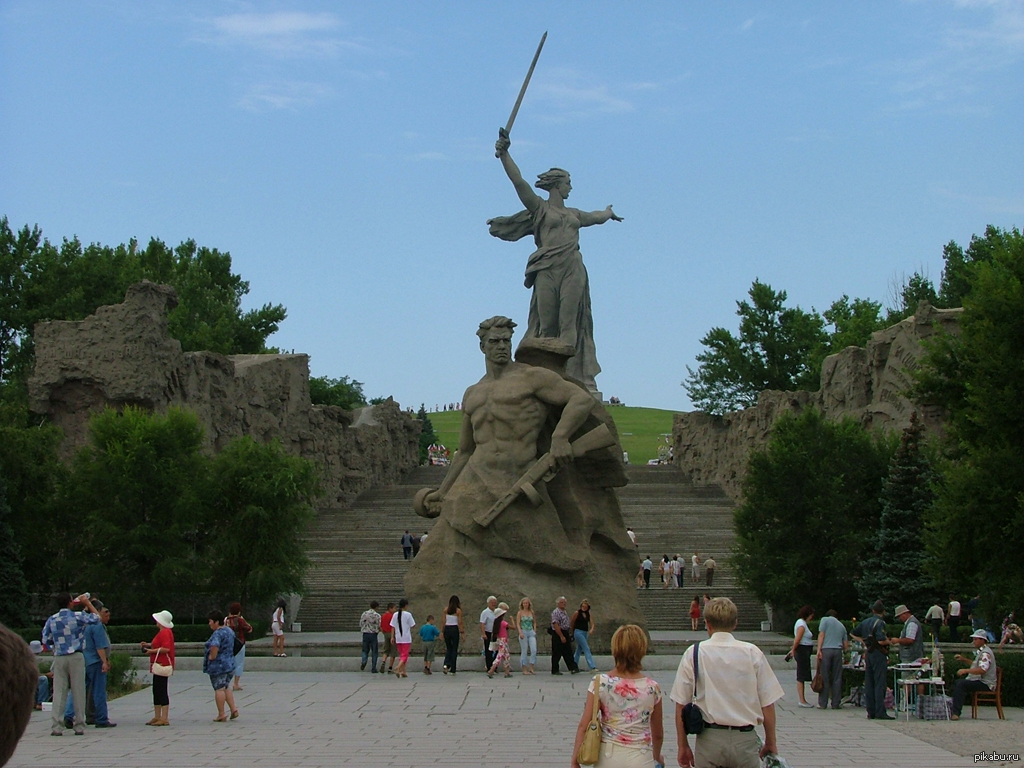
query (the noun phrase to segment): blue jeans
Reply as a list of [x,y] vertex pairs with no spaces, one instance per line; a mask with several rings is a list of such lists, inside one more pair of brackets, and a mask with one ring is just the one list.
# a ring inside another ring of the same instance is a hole
[[[102,662],[86,664],[85,674],[87,719],[91,722],[100,723],[105,723],[109,721],[107,699],[107,673],[102,672]],[[73,696],[69,693],[65,710],[65,719],[74,720]],[[91,708],[91,717],[88,716]]]
[[577,646],[574,655],[574,660],[578,666],[580,656],[584,654],[590,670],[595,670],[596,666],[588,642],[588,632],[578,629],[574,631],[574,636]]
[[535,630],[524,630],[519,641],[521,650],[521,667],[525,667],[528,665],[535,665],[537,653],[537,642]]
[[361,666],[365,667],[368,659],[372,654],[372,671],[376,671],[377,667],[379,642],[378,633],[362,633],[362,647]]
[[50,700],[52,695],[50,691],[50,687],[49,678],[45,675],[39,675],[35,703],[40,704]]

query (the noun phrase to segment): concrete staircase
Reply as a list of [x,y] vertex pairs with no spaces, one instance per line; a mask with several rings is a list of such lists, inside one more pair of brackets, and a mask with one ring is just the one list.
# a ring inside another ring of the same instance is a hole
[[[407,562],[403,559],[400,540],[405,529],[420,535],[432,525],[411,510],[411,499],[420,488],[439,486],[446,468],[419,467],[394,486],[367,491],[359,497],[351,508],[325,511],[318,516],[307,535],[308,553],[314,564],[306,578],[307,591],[297,617],[304,631],[358,631],[358,619],[372,598],[383,604],[401,597]],[[649,554],[656,564],[663,553],[685,555],[687,564],[695,548],[704,556],[712,553],[718,564],[712,596],[730,596],[740,608],[740,629],[759,629],[765,611],[757,601],[736,588],[734,577],[725,560],[732,545],[732,502],[716,487],[695,487],[674,467],[629,467],[630,485],[618,490],[624,521],[636,531],[641,555]],[[688,567],[684,589],[664,590],[654,575],[650,590],[640,591],[640,603],[651,630],[689,630],[688,607],[695,591],[706,592],[703,582],[691,586]]]
[[[636,533],[640,560],[649,555],[654,565],[650,589],[640,590],[640,605],[645,614],[650,630],[690,630],[689,607],[694,594],[730,597],[739,607],[739,630],[759,630],[761,621],[766,618],[763,604],[737,586],[735,574],[726,562],[734,541],[732,525],[735,505],[717,486],[693,486],[675,466],[638,466],[628,468],[629,484],[618,493],[625,524]],[[683,586],[679,589],[663,589],[658,569],[663,554],[684,556]],[[701,564],[710,554],[717,562],[713,588],[705,587],[703,566],[699,583],[691,582],[690,558],[696,549],[700,554]]]

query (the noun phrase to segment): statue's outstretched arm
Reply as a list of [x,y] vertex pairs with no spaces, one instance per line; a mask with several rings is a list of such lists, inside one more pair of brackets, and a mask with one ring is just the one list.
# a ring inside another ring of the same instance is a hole
[[541,203],[541,198],[535,193],[530,185],[523,177],[518,167],[507,151],[511,143],[508,136],[504,129],[499,129],[499,138],[495,144],[496,151],[506,173],[512,183],[523,205],[530,211],[535,211]]
[[580,227],[602,224],[610,220],[623,222],[623,218],[615,214],[610,204],[605,210],[589,212],[580,211]]

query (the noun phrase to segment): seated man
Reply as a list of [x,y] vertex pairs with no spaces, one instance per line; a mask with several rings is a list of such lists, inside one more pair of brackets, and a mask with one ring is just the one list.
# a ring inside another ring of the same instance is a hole
[[[37,680],[37,689],[34,704],[34,709],[38,711],[42,709],[42,702],[52,701],[52,691],[51,682],[53,674],[51,670],[45,674],[39,674]],[[43,646],[39,640],[34,640],[29,643],[29,647],[33,654],[37,656],[43,652]]]
[[955,655],[955,659],[967,663],[971,663],[971,667],[958,670],[957,675],[966,679],[956,681],[953,693],[952,711],[951,716],[953,720],[958,720],[968,693],[979,691],[991,691],[995,689],[997,678],[997,667],[994,653],[988,643],[987,633],[983,628],[972,633],[971,637],[976,650],[973,662],[960,654]]

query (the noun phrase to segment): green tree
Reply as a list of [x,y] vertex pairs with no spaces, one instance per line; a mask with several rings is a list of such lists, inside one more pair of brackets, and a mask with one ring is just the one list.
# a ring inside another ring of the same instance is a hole
[[845,293],[841,298],[833,302],[829,308],[823,312],[825,322],[832,327],[825,350],[825,355],[835,354],[850,346],[864,347],[874,332],[886,327],[886,323],[880,316],[881,304],[872,300],[856,298],[851,301]]
[[346,376],[339,378],[322,377],[310,377],[309,382],[310,397],[313,404],[329,405],[338,406],[349,410],[367,405],[363,389],[363,384]]
[[743,500],[735,515],[736,545],[732,560],[742,585],[788,614],[807,602],[821,612],[828,605],[849,616],[859,607],[855,586],[867,546],[877,526],[880,512],[879,494],[891,449],[850,419],[831,423],[813,409],[796,416],[785,415],[776,422],[766,449],[752,453],[743,485]]
[[55,491],[66,471],[58,458],[58,449],[61,439],[61,431],[52,424],[35,422],[29,419],[26,402],[20,400],[12,402],[0,401],[0,481],[6,485],[6,497],[12,513],[8,520],[21,553],[25,575],[33,589],[48,592],[65,585],[56,582],[53,566],[58,554],[74,536],[68,532],[74,521],[65,518],[53,503]]
[[934,306],[941,307],[946,306],[938,296],[932,281],[918,272],[915,272],[900,285],[896,291],[897,299],[895,306],[888,308],[884,326],[891,326],[915,314],[921,302],[925,301]]
[[1024,604],[1024,571],[1007,566],[1004,555],[1024,549],[1024,433],[1024,355],[1024,237],[1017,229],[1004,231],[989,226],[984,238],[974,238],[963,266],[963,281],[959,288],[963,299],[959,336],[941,336],[930,345],[927,357],[917,371],[917,400],[943,407],[947,413],[948,461],[942,467],[936,502],[927,516],[925,540],[932,575],[952,589],[983,593],[986,603],[998,612]]
[[421,465],[426,463],[428,459],[428,452],[429,446],[437,442],[437,437],[424,405],[421,402],[421,406],[417,414],[417,418],[421,424],[421,431],[419,437],[419,462]]
[[288,454],[279,443],[259,444],[247,436],[234,440],[212,459],[209,491],[214,523],[207,553],[212,565],[211,589],[237,596],[243,601],[268,601],[280,593],[303,592],[303,577],[309,563],[301,537],[313,516],[310,502],[318,492],[313,465],[303,458]]
[[124,614],[145,615],[145,607],[166,602],[173,595],[196,592],[206,580],[207,565],[200,550],[210,530],[202,496],[209,464],[202,452],[203,432],[194,413],[172,408],[164,416],[128,406],[121,413],[108,409],[94,416],[90,424],[90,444],[75,455],[70,474],[59,492],[58,503],[77,522],[73,529],[76,538],[72,549],[64,554],[65,582],[88,583],[116,603]]
[[954,241],[950,241],[943,249],[944,268],[940,286],[938,306],[947,307],[957,307],[964,306],[965,298],[973,287],[976,272],[975,267],[980,264],[991,262],[997,254],[1011,252],[1018,246],[1021,234],[1017,229],[1005,230],[989,225],[982,236],[973,235],[966,251]]
[[59,248],[43,238],[40,229],[24,227],[15,235],[5,217],[0,217],[0,368],[0,379],[6,381],[13,378],[23,383],[32,361],[32,334],[35,323],[47,320],[79,320],[95,312],[98,307],[123,301],[128,286],[145,278],[172,285],[179,294],[179,306],[168,315],[169,331],[187,351],[207,350],[227,354],[249,354],[267,351],[266,342],[286,316],[284,306],[267,304],[255,310],[243,311],[240,303],[249,290],[249,284],[231,271],[231,254],[200,246],[190,239],[173,250],[155,238],[142,250],[135,240],[114,247],[92,244],[84,247],[77,238],[64,240]]
[[820,350],[828,340],[820,314],[786,307],[787,292],[773,290],[770,285],[755,280],[748,293],[750,300],[737,302],[737,314],[740,318],[739,336],[722,327],[713,328],[701,341],[706,350],[697,355],[698,370],[687,368],[688,376],[684,385],[691,400],[698,409],[717,414],[756,404],[759,393],[764,390],[817,389],[820,375]]
[[21,553],[8,523],[11,513],[7,500],[5,483],[0,475],[0,592],[4,597],[0,604],[0,623],[13,627],[20,627],[28,625],[28,588],[22,567]]
[[922,611],[930,605],[937,587],[924,570],[925,557],[922,540],[924,519],[934,500],[933,484],[934,478],[931,462],[925,454],[922,445],[924,430],[914,411],[910,425],[902,432],[900,445],[892,459],[881,493],[882,506],[879,527],[864,561],[863,572],[856,586],[862,604],[867,605],[880,598],[888,606],[904,603],[916,611]]

